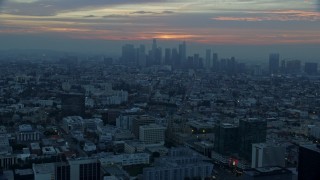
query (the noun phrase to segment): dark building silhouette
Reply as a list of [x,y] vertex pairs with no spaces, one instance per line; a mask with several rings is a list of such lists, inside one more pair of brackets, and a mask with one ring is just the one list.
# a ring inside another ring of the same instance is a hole
[[172,63],[172,52],[170,48],[166,48],[165,51],[165,58],[164,63],[167,65],[171,65]]
[[161,65],[162,63],[162,50],[159,46],[159,48],[156,48],[155,53],[155,64],[157,65]]
[[262,143],[266,142],[267,126],[267,122],[264,120],[256,118],[248,118],[250,119],[246,119],[240,120],[239,127],[240,147],[240,155],[246,159],[251,161],[252,155],[251,157],[252,151],[252,144],[255,143]]
[[227,60],[227,64],[226,69],[228,74],[235,74],[236,72],[236,67],[237,63],[234,57],[230,57],[232,58]]
[[136,61],[136,51],[134,47],[135,46],[131,44],[127,44],[122,47],[122,55],[121,59],[124,64],[133,65],[135,65]]
[[178,50],[175,48],[173,48],[172,51],[172,61],[174,62],[172,62],[175,68],[179,67],[180,65],[180,60]]
[[272,74],[277,74],[279,71],[279,57],[280,57],[278,53],[273,53],[275,54],[270,54],[269,57],[269,73]]
[[218,54],[217,53],[213,53],[212,56],[212,67],[214,71],[218,71],[219,67],[219,63]]
[[205,64],[205,68],[209,69],[212,68],[212,64],[214,64],[212,62],[213,58],[212,60],[211,55],[212,54],[210,49],[207,49],[206,52]]
[[116,120],[120,115],[121,111],[120,113],[120,110],[116,109],[107,109],[103,111],[102,114],[102,119],[104,123],[105,126],[107,124],[112,125],[116,125]]
[[84,94],[76,93],[70,93],[68,94],[61,94],[61,101],[62,115],[63,117],[68,116],[83,116],[85,113],[85,98]]
[[137,62],[140,67],[145,67],[147,64],[147,60],[145,47],[144,45],[140,45],[140,46],[137,50]]
[[200,66],[200,58],[199,54],[194,54],[193,61],[193,68],[199,68]]
[[232,124],[227,123],[223,123],[215,127],[215,131],[214,150],[217,152],[224,155],[229,155],[233,153],[237,153],[239,150],[239,127]]
[[319,169],[320,165],[320,145],[304,145],[299,147],[298,174],[298,180],[316,180],[320,178],[320,173]]
[[304,72],[310,75],[314,75],[317,74],[318,70],[318,63],[307,62],[305,63]]
[[180,65],[184,66],[185,64],[186,66],[187,55],[186,44],[185,40],[183,43],[179,45],[179,57]]
[[[34,180],[34,174],[32,169],[15,169],[14,172],[14,179],[17,180]],[[0,175],[0,179],[2,180],[1,177]]]
[[297,74],[301,72],[301,61],[299,60],[289,60],[291,61],[287,61],[286,68],[286,72],[290,74]]
[[66,163],[56,163],[55,168],[55,175],[56,179],[61,180],[71,180],[70,175],[70,166]]
[[101,179],[100,166],[100,162],[95,158],[79,158],[77,159],[72,159],[68,160],[70,168],[70,179],[87,180],[99,180]]
[[284,60],[281,61],[280,69],[279,69],[281,73],[285,73],[286,69],[286,61]]

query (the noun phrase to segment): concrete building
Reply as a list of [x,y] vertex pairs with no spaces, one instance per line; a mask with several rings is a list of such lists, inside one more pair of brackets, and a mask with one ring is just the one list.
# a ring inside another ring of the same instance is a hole
[[251,167],[254,168],[266,167],[275,166],[285,167],[285,158],[286,148],[283,146],[276,145],[263,143],[252,144],[252,160]]
[[0,155],[0,167],[4,169],[9,169],[10,167],[18,162],[17,159],[17,155],[13,154],[3,154],[5,155]]
[[33,164],[32,168],[34,173],[34,180],[54,180],[55,178],[55,167],[54,163],[46,163],[44,164]]
[[140,126],[147,125],[153,123],[155,123],[155,118],[145,115],[141,116],[139,116],[133,119],[132,126],[132,131],[136,138],[139,138],[139,130]]
[[40,139],[40,131],[39,133],[36,129],[35,131],[32,126],[28,124],[21,124],[23,125],[19,125],[19,127],[18,131],[16,135],[17,141],[23,142],[30,141],[39,141]]
[[244,171],[242,180],[292,180],[293,175],[291,171],[287,169],[279,167],[267,167],[265,168],[258,168],[250,170]]
[[67,116],[69,117],[64,117],[62,121],[63,124],[62,127],[66,133],[70,133],[72,131],[83,131],[84,129],[84,121],[82,117],[78,116]]
[[166,128],[162,126],[155,124],[150,124],[148,125],[140,126],[139,133],[139,140],[145,143],[146,145],[151,144],[157,144],[164,145],[165,137],[165,132]]
[[143,179],[154,180],[183,180],[186,178],[199,178],[203,179],[206,177],[210,177],[212,173],[213,169],[213,164],[203,161],[204,157],[196,153],[189,149],[185,148],[172,148],[170,151],[168,156],[161,157],[157,159],[153,167],[143,168]]
[[279,54],[277,53],[273,53],[275,54],[270,54],[269,57],[269,72],[270,74],[274,74],[278,73],[279,69]]
[[146,153],[137,153],[133,154],[127,154],[111,155],[100,159],[101,164],[102,166],[106,165],[110,165],[117,164],[123,166],[133,165],[144,164],[149,164],[149,161],[150,155]]

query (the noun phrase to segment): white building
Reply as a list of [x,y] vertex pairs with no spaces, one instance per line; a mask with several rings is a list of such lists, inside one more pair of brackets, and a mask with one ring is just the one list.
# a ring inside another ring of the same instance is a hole
[[46,147],[42,147],[42,154],[45,155],[55,155],[57,153],[54,147],[52,146],[48,146]]
[[97,150],[96,145],[94,143],[90,142],[85,142],[83,149],[85,152],[92,152]]
[[105,99],[103,104],[110,105],[119,105],[128,101],[128,92],[126,91],[120,90],[122,91],[114,91],[113,90],[112,95],[109,96]]
[[34,180],[51,180],[55,179],[55,167],[54,163],[48,163],[44,164],[33,164],[33,167],[32,167],[34,174]]
[[146,144],[157,144],[164,145],[165,137],[165,132],[166,128],[162,126],[155,124],[150,124],[148,125],[140,126],[139,129],[139,140],[145,143]]
[[70,116],[63,118],[63,129],[64,129],[66,133],[70,133],[72,131],[83,131],[84,127],[84,122],[82,117],[78,116]]
[[256,144],[252,144],[252,161],[251,166],[252,168],[256,168],[272,166],[276,166],[285,167],[285,156],[286,150],[284,146],[278,146],[280,145],[262,143],[258,143]]
[[97,127],[102,127],[103,125],[103,120],[99,118],[94,118],[92,119],[86,119],[82,120],[84,121],[85,128],[89,131],[95,131],[99,128]]
[[124,150],[126,153],[130,153],[130,154],[138,152],[143,152],[145,149],[145,144],[143,142],[139,141],[126,141],[124,145]]
[[32,126],[27,124],[24,124],[19,126],[19,130],[16,134],[16,136],[17,140],[21,142],[26,141],[39,141],[40,139],[40,133],[37,131],[33,130]]
[[147,153],[136,153],[134,154],[127,154],[113,155],[105,157],[100,159],[101,165],[109,165],[118,164],[124,166],[130,165],[145,164],[149,164],[149,159],[150,155]]

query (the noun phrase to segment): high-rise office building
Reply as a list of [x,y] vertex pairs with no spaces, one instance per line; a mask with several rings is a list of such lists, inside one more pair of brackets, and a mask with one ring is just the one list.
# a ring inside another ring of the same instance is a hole
[[252,155],[252,144],[257,143],[262,143],[266,142],[266,140],[267,122],[264,120],[256,118],[247,118],[249,119],[244,119],[240,120],[239,126],[240,146],[240,155],[246,159],[251,161]]
[[138,50],[138,65],[141,67],[145,67],[147,62],[146,61],[146,54],[145,47],[144,45],[140,45],[140,46]]
[[136,63],[136,51],[134,45],[130,44],[127,44],[122,47],[122,56],[121,58],[123,63],[126,64],[131,65],[135,65]]
[[237,64],[235,59],[234,57],[230,57],[232,58],[227,60],[227,64],[226,69],[228,74],[232,74],[236,73],[237,68]]
[[299,151],[298,170],[298,180],[314,180],[319,179],[320,175],[319,166],[320,168],[320,145],[303,145],[299,147]]
[[275,54],[270,54],[269,57],[269,73],[272,74],[277,74],[279,71],[279,59],[280,57],[278,53],[273,53]]
[[82,180],[100,180],[101,176],[100,171],[100,162],[95,158],[79,158],[77,159],[70,159],[68,160],[70,167],[70,178],[73,180],[73,179]]
[[199,54],[194,54],[193,61],[193,68],[199,68],[200,66],[200,58]]
[[158,47],[157,46],[157,40],[155,39],[153,39],[152,50],[153,51],[155,52]]
[[159,46],[159,48],[156,48],[155,53],[155,57],[154,55],[155,59],[155,64],[157,65],[159,65],[163,64],[162,59],[162,50]]
[[286,148],[283,146],[272,144],[261,143],[257,143],[252,145],[252,160],[251,167],[254,168],[267,167],[276,166],[285,167],[285,158]]
[[212,59],[213,60],[211,57],[211,50],[209,49],[207,49],[206,52],[205,64],[205,68],[209,69],[212,68],[213,63]]
[[218,71],[219,67],[218,53],[217,55],[217,53],[213,53],[212,56],[212,67],[214,71]]
[[186,50],[186,42],[184,41],[183,43],[179,45],[179,53],[180,65],[185,66],[186,64],[187,55]]
[[178,51],[176,48],[173,48],[172,51],[172,62],[175,68],[179,67],[180,65],[180,59]]
[[310,75],[314,75],[318,73],[318,63],[307,62],[305,63],[304,72]]
[[67,94],[62,94],[61,97],[61,103],[62,115],[63,117],[68,116],[83,116],[85,113],[85,98],[84,94],[76,93],[71,93]]
[[290,74],[299,74],[301,71],[301,61],[299,60],[289,60],[291,61],[287,61],[286,68],[286,72]]
[[172,65],[172,52],[170,48],[166,48],[165,51],[165,60],[164,60],[166,65]]
[[282,59],[279,71],[282,73],[285,73],[286,71],[286,62],[287,61],[283,60]]
[[224,155],[229,155],[233,153],[237,153],[239,150],[239,127],[233,124],[225,123],[223,123],[216,126],[215,127],[215,131],[214,150],[217,152]]
[[65,163],[66,162],[63,162],[59,163],[55,163],[55,174],[56,180],[71,180],[70,173],[70,168],[69,164]]

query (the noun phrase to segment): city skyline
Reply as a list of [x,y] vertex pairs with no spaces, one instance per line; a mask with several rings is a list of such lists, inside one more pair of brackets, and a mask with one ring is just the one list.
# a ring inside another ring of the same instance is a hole
[[171,47],[184,40],[190,44],[190,50],[196,49],[199,45],[217,47],[219,51],[234,46],[247,50],[254,48],[255,53],[264,53],[264,48],[271,52],[281,52],[286,51],[297,52],[293,49],[305,48],[303,55],[318,58],[316,49],[320,44],[320,37],[318,31],[320,27],[320,14],[317,10],[317,1],[313,0],[306,1],[300,0],[288,1],[258,0],[230,0],[224,1],[220,0],[212,1],[183,1],[177,0],[171,1],[157,0],[147,1],[143,0],[133,1],[75,1],[71,0],[65,1],[30,0],[25,1],[17,0],[5,0],[0,2],[0,24],[0,38],[5,44],[0,45],[0,49],[15,49],[38,48],[95,52],[119,52],[118,47],[127,42],[138,44],[147,42],[155,37]]

